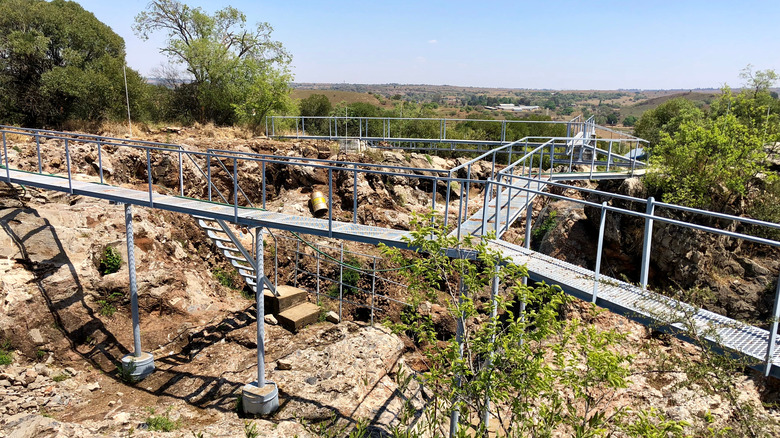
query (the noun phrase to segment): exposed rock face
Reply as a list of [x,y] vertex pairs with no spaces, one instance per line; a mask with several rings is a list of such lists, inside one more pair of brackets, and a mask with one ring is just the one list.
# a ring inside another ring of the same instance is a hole
[[[705,307],[729,317],[746,320],[767,320],[771,309],[775,284],[780,267],[778,250],[753,246],[747,243],[695,230],[662,223],[656,221],[654,225],[649,280],[651,287],[676,290],[700,287],[711,292],[711,297],[705,299]],[[556,224],[542,239],[539,251],[590,269],[594,268],[601,209],[593,207],[579,208],[577,204],[558,201],[551,204],[541,213],[534,226],[538,228],[553,210],[557,212]],[[631,216],[608,213],[605,220],[604,257],[602,261],[602,273],[619,278],[623,276],[632,281],[639,282],[645,220]],[[646,190],[638,178],[619,181],[602,181],[598,189],[640,198],[647,197]],[[646,211],[643,204],[591,195],[588,200],[595,203],[609,201],[611,205],[640,212]],[[730,225],[707,222],[703,224],[721,227]],[[690,217],[680,217],[688,221],[697,219]],[[658,214],[671,214],[659,209]]]

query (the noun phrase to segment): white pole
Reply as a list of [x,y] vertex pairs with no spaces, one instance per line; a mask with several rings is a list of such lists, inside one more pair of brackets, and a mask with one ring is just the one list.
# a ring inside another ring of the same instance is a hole
[[124,84],[125,86],[126,96],[127,114],[128,116],[129,134],[132,138],[132,129],[131,118],[129,102],[129,95],[127,82],[126,71],[126,63],[123,67]]

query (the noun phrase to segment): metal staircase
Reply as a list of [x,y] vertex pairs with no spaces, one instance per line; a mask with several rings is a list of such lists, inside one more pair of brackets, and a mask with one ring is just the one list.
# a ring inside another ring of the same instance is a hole
[[[202,216],[193,216],[196,220],[199,227],[206,232],[207,235],[244,280],[251,289],[256,293],[256,269],[254,258],[243,246],[224,220],[210,218]],[[267,276],[263,276],[263,282],[266,288],[270,290],[273,295],[278,297],[275,285],[271,283]]]

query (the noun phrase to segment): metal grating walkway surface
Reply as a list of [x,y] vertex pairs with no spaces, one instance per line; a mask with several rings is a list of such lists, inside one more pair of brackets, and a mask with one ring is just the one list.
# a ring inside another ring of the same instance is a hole
[[[151,199],[148,191],[74,180],[61,177],[10,170],[7,174],[11,182],[45,189],[188,214],[233,222],[252,227],[266,227],[373,244],[384,243],[391,246],[407,248],[403,238],[409,236],[409,232],[334,221],[330,230],[328,220],[296,216],[167,195],[153,194]],[[684,329],[678,321],[685,311],[692,311],[692,318],[698,328],[711,329],[717,339],[713,339],[728,349],[756,359],[760,367],[766,359],[769,332],[705,310],[696,309],[686,304],[609,277],[601,275],[598,284],[596,304],[602,307],[649,325],[655,323],[675,329]],[[591,302],[594,286],[594,272],[500,240],[494,240],[489,245],[517,264],[526,265],[532,280],[558,285],[568,294]],[[780,377],[780,342],[776,342],[769,372],[776,377]],[[518,196],[510,202],[510,217],[512,207],[528,202],[525,197]]]
[[[610,277],[599,275],[596,304],[613,312],[621,314],[646,325],[656,324],[661,328],[665,326],[682,331],[686,328],[682,320],[688,314],[700,333],[707,333],[707,339],[728,349],[756,359],[756,367],[764,368],[769,338],[769,331],[731,319],[703,309],[699,309],[687,304]],[[592,301],[594,286],[594,272],[586,269],[501,240],[494,240],[489,246],[503,254],[517,264],[526,265],[530,276],[533,280],[558,285],[568,294],[587,301]],[[780,378],[780,341],[776,341],[772,357],[770,374]]]
[[[543,183],[549,180],[549,175],[545,175],[540,178],[536,178],[532,181],[519,181],[507,188],[502,190],[499,196],[495,197],[461,224],[460,230],[457,228],[451,232],[449,236],[463,236],[468,235],[481,236],[491,231],[496,231],[496,236],[500,237],[519,216],[525,212],[527,207],[535,198],[536,194],[523,190],[529,188],[536,191],[544,191],[547,185]],[[487,208],[487,218],[484,223],[487,230],[483,230],[483,219]],[[499,204],[497,220],[496,216],[496,203]],[[498,228],[495,227],[498,220]]]

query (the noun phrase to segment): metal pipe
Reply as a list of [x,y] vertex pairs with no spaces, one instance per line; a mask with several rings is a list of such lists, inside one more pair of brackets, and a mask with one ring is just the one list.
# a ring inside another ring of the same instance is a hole
[[[532,222],[533,206],[531,200],[527,201],[526,214],[525,240],[525,248],[530,250],[531,244],[531,236],[532,238],[531,230]],[[530,193],[526,193],[526,196],[530,198]]]
[[235,157],[233,160],[233,185],[234,207],[234,219],[235,223],[238,223],[238,188],[237,165],[237,160]]
[[183,171],[183,155],[181,150],[180,149],[178,153],[179,163],[179,177],[180,193],[182,197],[184,196],[184,192]]
[[343,257],[344,253],[343,246],[343,240],[341,243],[340,252],[339,275],[339,321],[342,321],[343,295]]
[[126,237],[127,249],[130,293],[132,321],[133,327],[133,335],[134,349],[133,356],[140,357],[142,352],[141,345],[137,284],[136,279],[136,269],[134,251],[134,245],[133,222],[132,208],[131,204],[124,204],[125,215]]
[[332,230],[332,224],[333,220],[332,216],[333,208],[332,209],[333,201],[333,183],[332,185],[333,180],[332,169],[328,169],[328,174],[329,204],[332,207],[328,209],[328,237],[333,237]]
[[[358,180],[357,173],[357,164],[355,164],[353,174],[353,223],[357,223],[358,202],[357,197],[357,178]],[[331,204],[332,206],[332,201]]]
[[778,328],[778,324],[780,321],[780,278],[778,278],[775,294],[773,313],[773,317],[771,327],[769,334],[767,353],[766,359],[765,376],[769,376],[773,362],[772,359],[774,352]]
[[[317,258],[316,262],[317,276],[316,288],[317,304],[319,307],[320,303],[320,255],[318,251],[317,253]],[[317,250],[319,246],[320,245],[316,245]]]
[[[68,139],[65,139],[64,141],[66,153],[66,162],[68,178],[69,192],[72,196],[73,192],[72,183],[71,164],[70,157],[69,144]],[[7,153],[6,156],[7,158]]]
[[[499,275],[500,265],[496,263],[495,270],[495,274],[492,281],[491,298],[491,314],[490,321],[492,326],[491,345],[495,345],[496,336],[495,329],[498,307],[497,300],[499,285]],[[490,405],[489,388],[486,388],[484,407],[482,418],[485,430],[489,430],[490,412]],[[492,367],[492,362],[494,353],[491,351],[486,364],[486,368],[489,369]],[[489,380],[485,385],[489,385]]]
[[256,297],[257,346],[257,378],[258,388],[265,387],[265,364],[264,359],[265,355],[264,342],[264,317],[265,313],[264,292],[263,294],[264,284],[263,280],[264,274],[264,248],[261,227],[255,228],[256,262],[256,283],[255,287]]
[[209,201],[210,203],[211,201],[211,153],[209,153],[206,157],[206,171],[209,174],[205,177],[208,181]]
[[265,211],[266,207],[266,162],[262,160],[261,165],[261,176],[262,180],[261,184],[262,188],[262,207]]
[[294,281],[294,287],[297,287],[298,283],[299,260],[300,248],[300,240],[297,240],[296,251],[295,260]]
[[[40,139],[38,135],[35,135],[36,146],[37,154],[38,169],[38,173],[42,173],[42,163],[41,156],[40,143]],[[102,166],[100,166],[101,174],[101,183],[103,182],[102,175]]]
[[[104,182],[104,177],[102,161],[102,146],[100,142],[98,142],[97,145],[98,151],[99,171],[100,183],[103,184]],[[38,151],[39,155],[39,172],[41,172],[40,169],[40,150]],[[37,141],[37,136],[36,139]]]
[[605,200],[602,204],[599,232],[599,237],[597,249],[596,265],[594,272],[594,282],[592,298],[592,303],[596,304],[598,291],[598,285],[600,273],[602,255],[605,229],[606,208],[607,204]]
[[147,172],[149,192],[149,203],[150,207],[154,208],[153,195],[153,184],[151,172],[151,168],[150,151],[151,150],[147,149],[147,155],[146,153],[147,163]]
[[376,263],[377,259],[375,256],[373,259],[372,279],[371,300],[371,326],[375,325],[374,324],[375,298],[375,294],[376,272]]
[[[456,341],[458,345],[458,356],[461,360],[463,356],[463,340],[465,329],[465,313],[461,310],[458,319],[457,317],[456,337]],[[458,400],[453,400],[453,407],[451,412],[450,421],[449,437],[452,438],[457,435],[459,420],[459,410],[457,404]],[[461,277],[460,282],[459,309],[462,309],[464,298],[467,291],[466,286]],[[460,387],[462,376],[458,375],[456,379],[456,386]]]
[[[648,281],[648,277],[650,260],[650,255],[652,242],[653,222],[653,218],[645,218],[645,226],[643,240],[643,248],[641,265],[640,284],[642,289],[646,289]],[[653,217],[655,206],[654,201],[654,197],[649,197],[646,208],[646,215]]]

